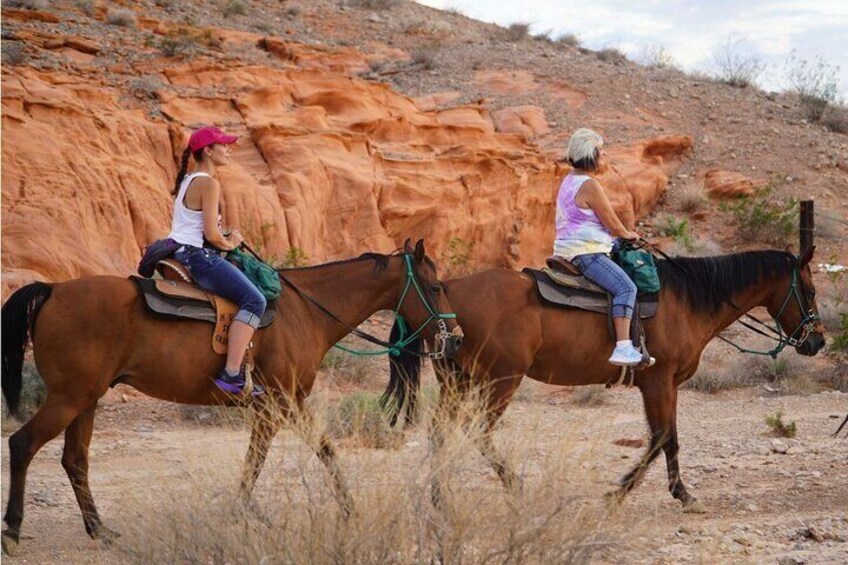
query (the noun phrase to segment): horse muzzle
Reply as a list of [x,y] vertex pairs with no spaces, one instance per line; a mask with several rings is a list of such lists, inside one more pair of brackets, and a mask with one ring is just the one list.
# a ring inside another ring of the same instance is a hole
[[447,358],[453,358],[461,347],[464,339],[464,334],[459,326],[455,326],[451,332],[451,335],[446,339],[445,354]]
[[823,335],[816,333],[814,334],[810,334],[795,350],[800,354],[806,356],[815,356],[825,345],[826,341]]

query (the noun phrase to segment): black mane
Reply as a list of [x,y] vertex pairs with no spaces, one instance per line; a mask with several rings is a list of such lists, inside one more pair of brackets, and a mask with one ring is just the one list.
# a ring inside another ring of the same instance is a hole
[[782,275],[790,271],[794,262],[794,256],[787,252],[774,250],[753,251],[721,256],[697,258],[675,257],[673,263],[667,260],[661,260],[657,262],[662,287],[671,291],[687,300],[695,311],[714,313],[739,293],[745,291],[763,280]]

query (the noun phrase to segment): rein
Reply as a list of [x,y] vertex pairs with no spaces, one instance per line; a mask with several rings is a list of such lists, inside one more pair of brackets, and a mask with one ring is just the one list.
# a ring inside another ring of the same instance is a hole
[[[744,310],[730,300],[723,301],[741,312],[746,317],[768,330],[771,334],[765,332],[753,325],[741,320],[736,320],[743,326],[754,332],[777,342],[776,348],[766,351],[761,351],[744,348],[730,340],[718,334],[715,336],[742,352],[760,355],[767,355],[774,358],[788,345],[796,347],[803,343],[814,329],[817,322],[821,320],[820,316],[812,312],[811,308],[805,308],[800,293],[798,281],[798,257],[795,257],[792,268],[792,281],[779,312],[774,318],[776,322],[776,328]],[[796,299],[801,312],[805,312],[804,317],[791,334],[785,334],[778,320],[785,310],[793,294]],[[679,270],[691,278],[691,274],[681,265],[654,245],[642,239],[644,243],[642,247],[650,245],[651,249]],[[795,337],[800,331],[800,337]]]
[[[455,313],[440,313],[432,306],[421,288],[414,271],[412,264],[412,257],[410,253],[402,253],[406,266],[406,283],[397,305],[393,311],[401,329],[401,335],[395,343],[388,342],[351,326],[298,287],[279,271],[277,271],[281,280],[299,295],[317,308],[326,315],[347,329],[351,333],[364,340],[385,348],[379,351],[364,351],[351,349],[336,343],[334,347],[355,355],[383,355],[388,353],[398,357],[402,352],[435,360],[444,359],[447,345],[447,340],[450,336],[445,320],[457,318]],[[409,291],[413,287],[429,314],[428,319],[424,322],[412,333],[404,338],[406,331],[406,324],[399,312],[401,306]],[[437,339],[441,346],[439,351],[428,352],[423,354],[406,348],[408,344],[412,342],[435,320],[438,328]]]

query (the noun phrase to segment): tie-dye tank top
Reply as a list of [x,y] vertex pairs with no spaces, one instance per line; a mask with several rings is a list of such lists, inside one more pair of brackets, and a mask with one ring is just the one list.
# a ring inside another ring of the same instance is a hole
[[609,253],[613,246],[613,239],[596,215],[591,209],[580,208],[575,201],[576,194],[585,181],[590,180],[589,176],[568,174],[560,186],[556,201],[556,235],[553,254],[569,260],[578,255],[594,253]]

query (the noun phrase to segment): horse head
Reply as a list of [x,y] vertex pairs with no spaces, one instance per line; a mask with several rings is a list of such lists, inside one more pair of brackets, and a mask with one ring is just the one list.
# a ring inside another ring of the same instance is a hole
[[410,239],[404,243],[403,254],[408,271],[407,289],[400,302],[398,312],[412,327],[407,331],[416,332],[428,342],[434,344],[434,350],[452,359],[461,345],[464,337],[439,279],[436,265],[426,254],[423,240],[418,240],[413,249]]
[[787,293],[776,296],[769,308],[770,313],[777,320],[782,330],[788,335],[787,344],[794,346],[799,355],[814,356],[825,345],[824,329],[818,310],[815,298],[816,291],[813,282],[811,269],[809,264],[813,256],[815,247],[811,247],[800,257],[793,257],[791,280]]

